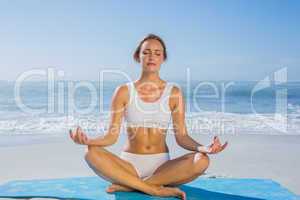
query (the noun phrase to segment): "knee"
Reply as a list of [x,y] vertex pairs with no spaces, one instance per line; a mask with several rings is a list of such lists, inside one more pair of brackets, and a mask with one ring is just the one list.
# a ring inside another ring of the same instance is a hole
[[94,158],[96,157],[94,156],[101,157],[102,157],[101,154],[102,153],[101,148],[96,146],[88,145],[86,149],[85,157],[84,155],[85,160],[90,161]]
[[201,175],[208,167],[210,163],[210,160],[208,156],[207,155],[207,154],[202,153],[198,152],[193,154],[193,170],[196,175]]

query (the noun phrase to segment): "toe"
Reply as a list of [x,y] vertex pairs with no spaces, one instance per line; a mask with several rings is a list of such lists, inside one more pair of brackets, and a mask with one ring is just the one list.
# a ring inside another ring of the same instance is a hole
[[106,192],[111,193],[115,191],[114,186],[113,185],[109,185],[111,186],[107,187]]

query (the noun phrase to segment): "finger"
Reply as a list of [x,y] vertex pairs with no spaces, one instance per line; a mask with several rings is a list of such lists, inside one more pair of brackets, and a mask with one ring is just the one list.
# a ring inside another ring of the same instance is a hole
[[214,136],[214,143],[220,144],[220,140],[218,136]]
[[214,138],[214,143],[219,146],[221,146],[221,143],[218,137],[216,135]]
[[74,141],[74,136],[71,129],[69,130],[69,134],[72,140],[73,139]]
[[216,152],[218,151],[220,147],[218,146],[214,146],[214,147],[213,151]]
[[216,142],[215,141],[215,136],[214,136],[213,140],[210,146],[214,146]]
[[86,136],[80,126],[79,129],[79,136],[81,144],[84,144],[84,137],[86,137]]
[[223,145],[219,142],[217,142],[216,145],[217,148],[221,148],[222,146]]
[[78,126],[75,130],[75,138],[78,143],[79,141],[79,137],[78,130],[79,132]]
[[76,131],[77,133],[78,143],[81,144],[82,144],[82,132],[80,128],[81,127],[77,127]]
[[83,143],[83,134],[80,130],[79,132],[79,140],[82,145]]
[[216,135],[215,137],[214,135],[213,142],[216,143],[218,139]]
[[216,136],[216,140],[215,138],[216,143],[221,143],[219,138]]
[[79,137],[77,131],[77,129],[75,129],[75,131],[73,133],[75,142],[78,143],[79,141]]
[[204,153],[212,153],[213,152],[215,147],[214,148],[214,144],[212,144],[208,146],[208,148],[207,152]]
[[82,131],[82,138],[83,144],[88,144],[89,140],[88,136],[84,133]]
[[215,151],[219,148],[217,147],[221,145],[217,143],[217,136],[214,136],[213,140],[211,144],[209,146],[211,149],[210,153],[216,152]]
[[228,143],[227,141],[220,147],[218,152],[221,152],[222,151],[227,147]]
[[228,146],[228,142],[226,141],[222,147],[222,151],[223,150]]
[[77,143],[76,136],[76,134],[75,136],[73,132],[70,128],[69,133],[69,134],[74,143]]
[[81,128],[80,126],[79,128],[80,136],[81,139],[81,143],[84,144],[86,143],[87,136],[86,135]]
[[213,151],[216,151],[218,149],[219,145],[216,143],[214,143],[212,147],[211,147]]
[[84,133],[84,132],[79,133],[81,134],[81,138],[82,144],[85,144],[86,142],[87,137]]
[[86,136],[82,135],[82,144],[86,144]]
[[83,142],[84,140],[84,144],[87,144],[88,142],[88,138],[84,133]]

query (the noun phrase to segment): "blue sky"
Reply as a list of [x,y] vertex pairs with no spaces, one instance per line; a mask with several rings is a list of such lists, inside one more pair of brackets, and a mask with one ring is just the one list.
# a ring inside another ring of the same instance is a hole
[[140,66],[133,61],[132,54],[139,40],[148,33],[154,33],[160,35],[166,42],[169,54],[169,60],[162,66],[161,74],[164,79],[185,79],[187,75],[186,68],[190,69],[191,79],[202,80],[260,80],[275,71],[283,67],[288,67],[288,80],[299,80],[300,68],[300,1],[294,0],[262,0],[240,1],[236,0],[178,1],[160,1],[156,0],[148,1],[131,0],[126,1],[68,0],[53,0],[49,1],[35,0],[0,0],[0,80],[15,80],[21,73],[31,69],[45,69],[49,67],[64,71],[66,79],[97,80],[99,72],[104,69],[111,69],[125,71],[131,78],[137,78],[140,72]]

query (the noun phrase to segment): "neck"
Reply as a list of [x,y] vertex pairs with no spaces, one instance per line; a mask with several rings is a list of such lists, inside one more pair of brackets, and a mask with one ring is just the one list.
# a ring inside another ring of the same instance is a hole
[[147,72],[143,71],[139,79],[140,82],[148,82],[157,83],[155,84],[161,83],[162,80],[161,79],[158,72]]

